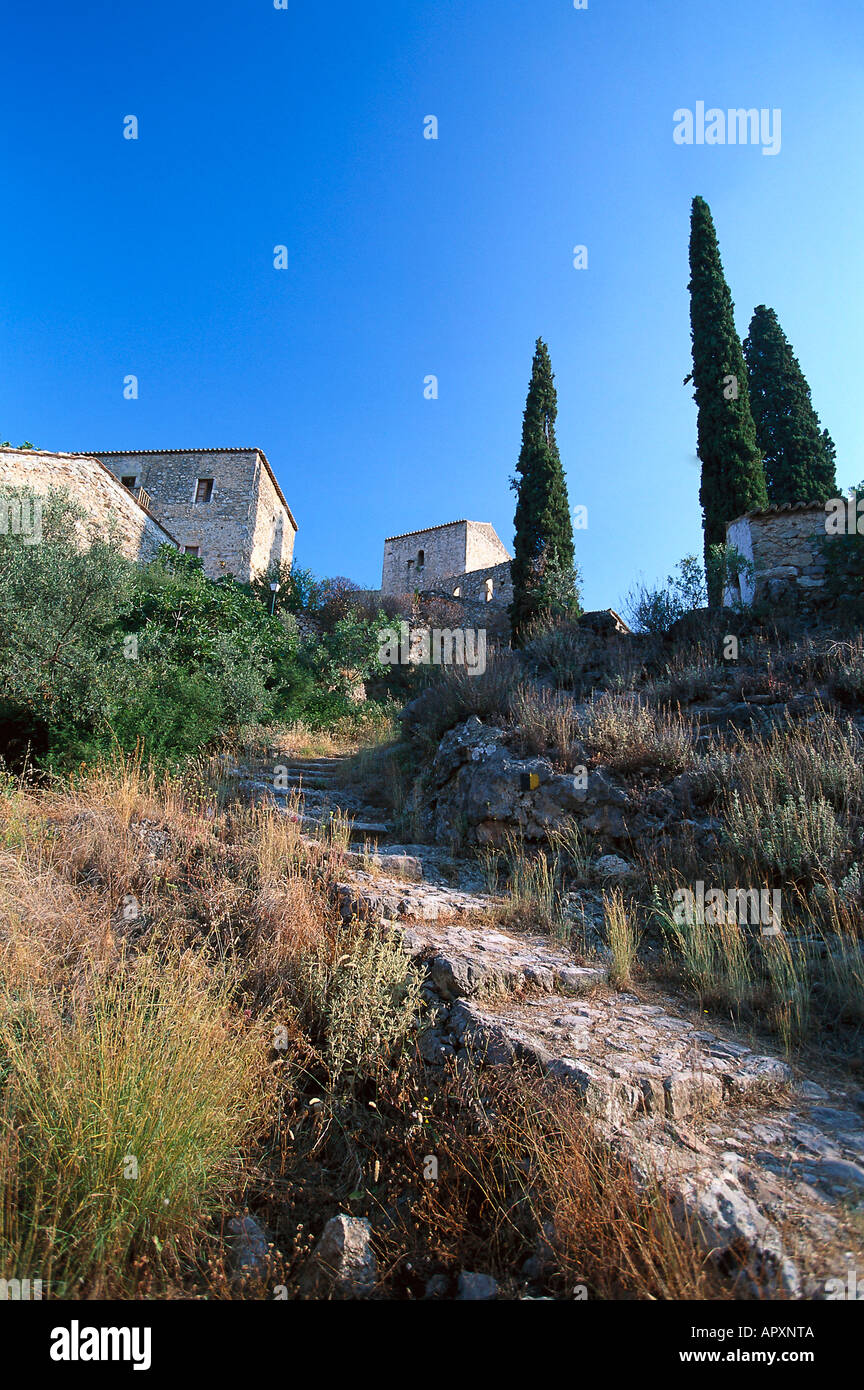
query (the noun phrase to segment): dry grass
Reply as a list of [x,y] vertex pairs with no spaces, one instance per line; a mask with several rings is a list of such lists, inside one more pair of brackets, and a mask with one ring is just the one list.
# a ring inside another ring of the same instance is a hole
[[676,1229],[661,1191],[638,1182],[627,1164],[599,1141],[572,1091],[518,1070],[448,1078],[426,1101],[420,1115],[429,1151],[438,1157],[439,1180],[423,1184],[412,1160],[399,1164],[401,1185],[417,1197],[410,1205],[412,1230],[400,1228],[385,1248],[396,1274],[404,1262],[434,1258],[433,1268],[451,1274],[463,1268],[486,1271],[500,1279],[509,1297],[517,1296],[525,1277],[516,1273],[528,1257],[551,1295],[562,1298],[619,1299],[729,1298],[729,1290],[688,1235]]
[[520,751],[524,755],[548,755],[563,770],[572,770],[576,762],[581,760],[580,727],[572,699],[559,693],[524,681],[518,685],[510,701],[508,715],[517,732]]
[[585,741],[602,762],[617,772],[630,773],[646,770],[658,771],[670,775],[690,767],[695,760],[695,736],[692,726],[679,710],[657,709],[643,700],[628,694],[612,694],[606,693],[593,699],[582,721]]
[[623,892],[617,888],[604,897],[604,914],[608,945],[611,956],[611,963],[609,976],[610,982],[616,989],[627,989],[632,983],[638,954],[639,934],[634,910],[625,901]]
[[247,761],[244,755],[253,756],[263,747],[283,756],[302,758],[351,756],[364,749],[373,748],[392,739],[396,732],[392,717],[377,708],[368,713],[358,712],[357,717],[342,717],[325,729],[312,728],[299,721],[284,727],[250,727],[243,730],[239,746],[232,745],[232,751],[241,763]]
[[[269,1297],[268,1287],[232,1285],[220,1230],[224,1217],[251,1208],[274,1235],[272,1278],[298,1297],[303,1266],[316,1233],[338,1209],[370,1217],[381,1262],[381,1296],[418,1297],[429,1274],[475,1267],[495,1273],[513,1297],[525,1286],[518,1267],[530,1254],[540,1261],[532,1286],[564,1298],[581,1281],[595,1298],[725,1296],[687,1239],[673,1232],[666,1208],[598,1144],[572,1098],[520,1078],[426,1070],[413,1042],[422,1010],[418,976],[394,939],[358,923],[343,925],[331,897],[341,844],[339,827],[309,844],[296,820],[271,807],[242,805],[225,792],[217,765],[201,765],[185,780],[155,777],[138,766],[84,770],[71,784],[33,791],[6,783],[0,791],[0,1058],[3,1104],[0,1114],[0,1276],[40,1278],[75,1297]],[[427,1155],[438,1156],[439,1180],[422,1175]]]

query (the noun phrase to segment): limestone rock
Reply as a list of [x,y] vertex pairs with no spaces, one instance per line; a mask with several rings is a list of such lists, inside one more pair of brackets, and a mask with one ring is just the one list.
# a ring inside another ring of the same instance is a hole
[[377,1262],[371,1243],[371,1228],[368,1220],[341,1213],[328,1221],[316,1246],[301,1280],[301,1291],[304,1295],[322,1298],[334,1293],[343,1297],[361,1298],[369,1296],[374,1290],[377,1274]]
[[600,879],[607,883],[612,884],[625,882],[634,876],[635,870],[629,862],[620,856],[613,854],[600,856],[593,864],[594,871]]

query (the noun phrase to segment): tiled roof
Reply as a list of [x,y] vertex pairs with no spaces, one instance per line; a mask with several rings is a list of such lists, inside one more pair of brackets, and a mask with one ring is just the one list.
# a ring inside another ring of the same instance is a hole
[[823,501],[814,500],[807,502],[772,504],[765,508],[752,509],[743,515],[748,518],[760,518],[778,514],[809,511],[813,510],[824,511],[825,505]]
[[424,534],[439,529],[445,529],[448,527],[457,525],[468,524],[467,519],[462,519],[441,524],[434,526],[421,528],[408,532],[386,537],[384,541],[406,538],[413,535]]

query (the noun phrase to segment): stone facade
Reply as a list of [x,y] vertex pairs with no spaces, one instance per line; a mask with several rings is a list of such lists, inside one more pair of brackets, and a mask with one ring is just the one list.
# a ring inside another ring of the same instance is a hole
[[512,603],[513,593],[510,563],[509,559],[504,562],[466,572],[452,577],[447,583],[446,590],[452,597],[474,604],[492,604],[498,606],[508,606]]
[[740,582],[728,588],[724,597],[726,603],[743,602],[746,606],[761,600],[775,601],[790,593],[809,607],[818,602],[825,580],[825,559],[820,542],[826,535],[826,509],[822,502],[789,504],[748,513],[727,525],[726,539],[753,565],[753,576],[742,575]]
[[145,490],[151,510],[176,537],[181,548],[201,556],[206,574],[213,579],[229,574],[242,581],[292,561],[297,525],[267,459],[259,448],[233,449],[113,451],[95,455],[132,491]]
[[491,571],[509,563],[511,557],[490,524],[462,520],[387,538],[385,542],[382,583],[382,594],[394,595],[447,587],[452,594],[451,579],[463,579],[480,571]]
[[177,545],[176,541],[149,509],[141,504],[114,476],[98,458],[73,454],[3,448],[0,452],[0,502],[5,489],[28,488],[40,496],[55,490],[64,490],[83,507],[105,536],[116,535],[121,552],[130,560],[145,563],[153,558],[162,544]]

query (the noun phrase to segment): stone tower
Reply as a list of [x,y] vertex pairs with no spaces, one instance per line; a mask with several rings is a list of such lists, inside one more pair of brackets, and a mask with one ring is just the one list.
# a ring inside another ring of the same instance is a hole
[[501,571],[506,565],[508,580],[510,555],[490,524],[463,520],[386,538],[385,543],[382,582],[382,592],[388,596],[424,590],[446,589],[452,593],[455,580],[480,572]]

